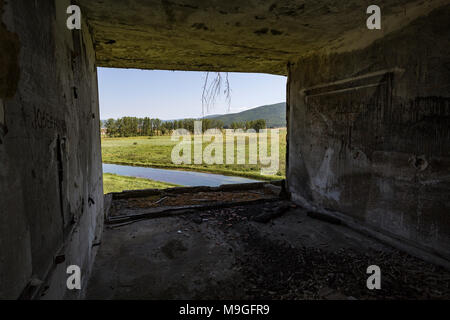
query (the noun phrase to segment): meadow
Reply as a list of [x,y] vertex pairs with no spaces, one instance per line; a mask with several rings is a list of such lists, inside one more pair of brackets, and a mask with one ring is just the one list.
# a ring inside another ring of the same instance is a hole
[[[171,136],[132,137],[120,138],[102,138],[102,157],[104,163],[137,166],[160,168],[174,169],[194,171],[244,177],[262,180],[277,180],[285,178],[286,156],[286,129],[280,129],[279,138],[280,143],[279,148],[279,171],[274,175],[261,175],[261,164],[237,164],[236,161],[232,164],[225,164],[225,137],[224,140],[224,164],[202,164],[198,165],[192,164],[173,164],[171,158],[172,150],[177,143],[171,140]],[[248,143],[246,143],[246,154],[248,160]],[[203,143],[204,148],[211,143]],[[235,158],[237,154],[236,145],[235,145]],[[267,148],[270,150],[270,140]]]
[[146,179],[133,177],[121,176],[113,174],[105,173],[103,176],[103,181],[104,193],[106,194],[114,192],[121,192],[125,190],[153,189],[164,189],[168,188],[177,187],[178,185]]

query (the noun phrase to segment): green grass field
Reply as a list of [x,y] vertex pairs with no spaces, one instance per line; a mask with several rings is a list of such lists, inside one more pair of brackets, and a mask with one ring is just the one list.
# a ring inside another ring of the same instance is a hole
[[138,178],[133,177],[121,176],[113,174],[105,173],[103,177],[104,194],[115,192],[121,192],[127,190],[153,189],[164,189],[173,187],[177,187],[177,185],[156,181],[148,179]]
[[[200,165],[190,164],[185,164],[177,165],[172,163],[171,157],[172,149],[178,143],[171,141],[171,136],[140,137],[122,138],[102,138],[102,155],[104,163],[138,166],[175,169],[179,169],[222,174],[224,175],[239,176],[263,180],[270,180],[285,179],[286,129],[281,129],[279,138],[280,142],[279,151],[279,170],[277,174],[272,176],[260,175],[261,164],[252,165],[248,164],[243,165],[233,164],[210,165],[204,164]],[[246,144],[246,153],[248,158],[248,144]],[[224,158],[226,151],[224,140]],[[204,143],[203,148],[210,144]],[[268,148],[270,151],[270,142]],[[235,149],[235,158],[237,153]]]

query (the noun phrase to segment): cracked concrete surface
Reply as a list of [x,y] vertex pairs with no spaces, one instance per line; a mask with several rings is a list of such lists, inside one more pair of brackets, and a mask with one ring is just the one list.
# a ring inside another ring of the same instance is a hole
[[94,37],[98,66],[109,67],[204,71],[228,71],[268,73],[287,75],[287,62],[318,52],[340,52],[354,50],[366,47],[374,41],[405,26],[418,17],[427,15],[431,10],[450,2],[446,0],[412,1],[404,0],[385,0],[376,2],[382,8],[383,20],[383,28],[379,31],[367,32],[366,21],[367,17],[366,10],[370,2],[355,0],[348,1],[312,0],[258,0],[244,1],[237,0],[223,1],[185,0],[170,1],[166,0],[109,1],[106,7],[103,1],[78,0]]

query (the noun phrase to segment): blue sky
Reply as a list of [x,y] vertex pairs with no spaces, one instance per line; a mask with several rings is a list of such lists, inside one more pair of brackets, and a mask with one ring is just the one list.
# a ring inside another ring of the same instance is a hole
[[[201,102],[202,92],[205,76],[204,72],[167,71],[151,70],[98,68],[100,109],[101,119],[116,118],[127,116],[159,118],[163,120],[168,120],[184,118],[197,118],[202,116],[202,106]],[[228,105],[224,97],[217,98],[214,108],[208,114],[220,114],[237,112],[263,105],[284,102],[286,91],[286,77],[263,74],[229,73],[229,78],[231,90],[231,108],[228,112]]]

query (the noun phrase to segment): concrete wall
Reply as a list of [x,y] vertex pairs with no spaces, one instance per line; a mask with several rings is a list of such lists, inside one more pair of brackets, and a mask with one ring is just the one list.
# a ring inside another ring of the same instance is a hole
[[0,0],[1,19],[0,34],[0,125],[0,298],[14,299],[19,298],[76,298],[81,292],[66,293],[66,266],[76,264],[82,268],[83,280],[87,279],[94,253],[93,245],[97,242],[103,222],[103,201],[97,82],[95,55],[89,30],[84,23],[81,31],[69,31],[66,27],[68,1],[57,0],[35,1],[22,0],[8,1]]
[[338,54],[320,54],[303,57],[289,66],[288,104],[289,132],[288,187],[293,199],[304,204],[315,206],[317,210],[336,212],[374,230],[450,260],[450,19],[450,7],[446,6],[414,21],[411,25],[379,40],[366,49]]

